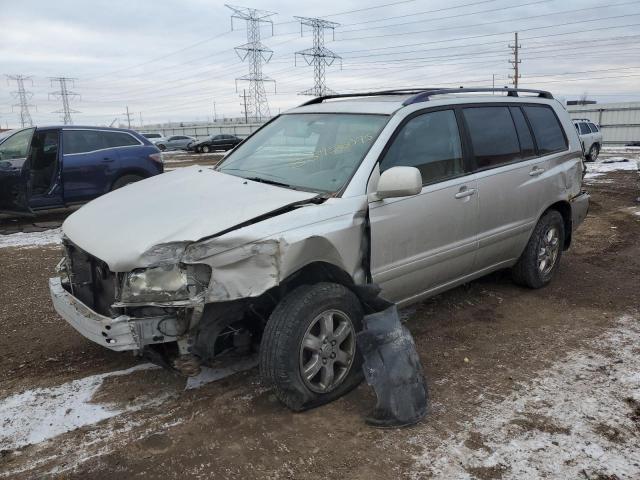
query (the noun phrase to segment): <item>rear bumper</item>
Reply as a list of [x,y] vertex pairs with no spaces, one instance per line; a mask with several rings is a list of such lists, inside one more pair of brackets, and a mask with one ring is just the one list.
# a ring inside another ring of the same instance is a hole
[[114,318],[104,316],[92,310],[64,289],[59,277],[49,278],[49,286],[51,298],[56,311],[70,325],[82,335],[93,342],[115,351],[141,350],[145,345],[175,341],[178,336],[166,333],[168,331],[176,333],[177,322],[175,316],[135,318],[124,315]]
[[589,207],[590,195],[586,191],[582,191],[581,193],[574,197],[570,201],[571,205],[572,221],[572,228],[575,229],[584,221],[588,212]]

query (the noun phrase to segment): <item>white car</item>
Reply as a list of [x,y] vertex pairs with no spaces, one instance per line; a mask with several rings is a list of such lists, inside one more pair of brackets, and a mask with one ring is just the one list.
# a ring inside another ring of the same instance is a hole
[[590,119],[573,119],[573,123],[575,128],[578,133],[583,149],[585,156],[588,161],[596,161],[602,146],[602,142],[603,138],[600,130]]
[[237,355],[259,350],[261,375],[282,401],[294,411],[310,408],[335,399],[357,385],[363,376],[356,338],[369,307],[365,293],[381,289],[382,297],[403,307],[499,269],[511,268],[515,282],[536,289],[549,284],[576,228],[586,216],[590,196],[581,189],[583,152],[567,111],[549,92],[529,90],[457,89],[434,89],[327,96],[312,100],[271,120],[228,154],[215,169],[192,166],[147,179],[98,198],[68,217],[63,226],[65,255],[49,285],[54,306],[63,318],[88,339],[115,351],[133,351],[190,376],[220,355]]
[[142,133],[140,134],[149,140],[149,141],[155,145],[156,145],[161,142],[166,142],[167,138],[162,134],[160,133],[155,132],[151,133]]

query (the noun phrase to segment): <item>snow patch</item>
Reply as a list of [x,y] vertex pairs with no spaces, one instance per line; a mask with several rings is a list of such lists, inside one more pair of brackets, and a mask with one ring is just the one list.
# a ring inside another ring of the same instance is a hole
[[599,177],[603,176],[607,173],[615,171],[638,171],[638,160],[621,157],[612,157],[607,159],[591,163],[586,163],[587,168],[587,172],[584,178],[586,179]]
[[31,232],[27,233],[23,232],[5,235],[0,235],[0,248],[14,247],[29,248],[34,248],[49,245],[57,245],[62,243],[62,228],[57,228],[38,232]]
[[202,367],[201,371],[197,376],[189,377],[186,384],[185,389],[186,390],[198,388],[204,385],[224,378],[239,372],[251,369],[258,365],[258,359],[257,355],[236,359],[227,365],[216,368]]
[[[415,477],[469,479],[478,477],[482,471],[492,478],[511,479],[555,478],[603,478],[607,474],[622,479],[640,479],[640,432],[631,415],[640,404],[640,325],[639,318],[627,315],[619,319],[616,326],[591,343],[587,348],[570,353],[564,360],[541,372],[537,378],[501,402],[490,402],[479,415],[466,425],[465,432],[452,437],[416,458]],[[427,443],[417,435],[410,441],[416,444]]]
[[[129,409],[124,410],[91,403],[90,400],[106,378],[127,375],[137,371],[160,367],[150,364],[143,364],[125,370],[110,372],[91,376],[69,382],[56,387],[28,390],[0,400],[0,449],[15,449],[26,445],[38,443],[82,426],[93,424],[118,415]],[[142,408],[138,405],[135,409]]]

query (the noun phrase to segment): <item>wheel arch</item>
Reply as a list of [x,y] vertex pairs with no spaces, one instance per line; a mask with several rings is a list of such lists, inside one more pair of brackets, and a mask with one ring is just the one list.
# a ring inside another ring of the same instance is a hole
[[134,167],[128,167],[118,171],[111,182],[109,186],[108,192],[112,190],[114,185],[118,180],[127,175],[134,175],[139,176],[143,179],[147,178],[151,176],[148,172],[143,169]]

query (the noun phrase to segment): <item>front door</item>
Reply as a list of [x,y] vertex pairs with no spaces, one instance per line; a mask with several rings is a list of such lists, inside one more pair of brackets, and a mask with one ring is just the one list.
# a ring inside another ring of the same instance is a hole
[[478,207],[477,184],[474,175],[470,175],[461,142],[459,124],[461,120],[452,109],[416,114],[401,126],[379,164],[381,173],[394,166],[410,166],[418,168],[422,174],[423,186],[421,193],[415,196],[387,199],[370,203],[371,254],[371,268],[373,281],[381,286],[383,297],[394,302],[409,302],[454,282],[471,273],[477,246],[476,238]]
[[30,170],[29,157],[33,135],[36,128],[27,128],[11,134],[0,141],[0,213],[15,214],[30,214],[31,210],[29,205],[30,191]]
[[30,156],[30,167],[31,191],[30,206],[34,209],[56,208],[64,206],[63,195],[63,188],[61,174],[61,168],[60,129],[38,129],[33,137]]

